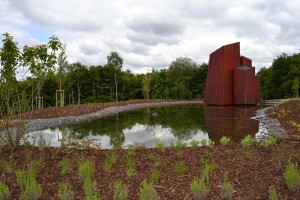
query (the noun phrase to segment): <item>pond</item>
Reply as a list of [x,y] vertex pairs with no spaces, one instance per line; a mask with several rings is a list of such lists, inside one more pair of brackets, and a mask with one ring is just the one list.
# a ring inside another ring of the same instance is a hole
[[39,139],[43,138],[49,146],[60,146],[62,142],[69,145],[87,144],[100,147],[103,149],[107,149],[119,147],[126,148],[130,145],[139,145],[149,147],[153,147],[157,142],[162,142],[167,146],[179,140],[188,143],[193,140],[210,139],[218,144],[220,139],[223,136],[229,137],[233,142],[239,143],[244,136],[249,135],[254,136],[258,131],[259,125],[258,121],[249,118],[255,116],[255,111],[261,107],[216,106],[196,105],[178,105],[176,106],[168,106],[147,108],[120,113],[99,119],[82,123],[33,132],[27,135],[29,142],[37,145]]

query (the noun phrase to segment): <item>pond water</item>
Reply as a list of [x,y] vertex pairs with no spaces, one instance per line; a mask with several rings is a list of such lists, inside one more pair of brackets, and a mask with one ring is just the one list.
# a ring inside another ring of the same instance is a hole
[[[162,142],[167,146],[179,140],[188,143],[193,140],[210,139],[218,144],[220,139],[223,136],[229,137],[233,141],[239,143],[244,136],[249,135],[253,136],[258,132],[259,122],[250,118],[255,116],[255,111],[261,107],[216,106],[196,105],[179,105],[177,106],[170,106],[147,108],[120,113],[100,119],[77,124],[34,132],[27,135],[29,143],[37,144],[41,136],[50,146],[60,146],[62,142],[65,144],[88,144],[106,149],[118,147],[126,148],[130,145],[140,145],[148,147],[153,147],[157,142]],[[153,113],[157,114],[156,118]]]

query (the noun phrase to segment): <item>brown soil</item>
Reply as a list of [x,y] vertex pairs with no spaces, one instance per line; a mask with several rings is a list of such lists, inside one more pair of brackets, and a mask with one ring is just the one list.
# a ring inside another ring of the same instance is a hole
[[[160,149],[137,149],[134,158],[136,166],[136,171],[134,176],[129,178],[126,173],[126,166],[124,160],[126,150],[88,150],[55,148],[45,148],[41,150],[34,147],[20,147],[16,149],[2,148],[1,156],[8,162],[12,164],[14,169],[26,169],[28,163],[39,156],[43,157],[44,161],[37,176],[37,181],[42,185],[43,191],[41,199],[58,199],[57,194],[58,186],[60,182],[65,181],[71,184],[74,191],[76,199],[84,199],[83,183],[80,179],[78,173],[78,166],[79,158],[82,157],[92,160],[95,164],[96,170],[93,180],[97,181],[97,186],[103,199],[110,200],[114,197],[109,185],[118,179],[123,180],[129,189],[129,199],[138,199],[137,195],[141,184],[144,179],[150,180],[150,174],[152,169],[157,169],[161,175],[157,183],[155,183],[155,188],[160,199],[194,199],[189,186],[195,177],[199,177],[203,168],[205,161],[208,163],[215,163],[217,167],[210,176],[209,191],[208,199],[220,199],[220,188],[223,182],[224,175],[228,173],[229,180],[232,184],[234,189],[233,199],[249,200],[256,199],[268,199],[268,191],[269,187],[274,187],[282,196],[286,196],[290,200],[294,200],[299,199],[300,191],[293,193],[288,190],[283,177],[283,173],[289,160],[300,165],[300,145],[281,142],[271,147],[263,148],[258,145],[248,148],[243,148],[239,145],[217,146],[212,148],[206,147],[188,148],[184,148],[181,155],[179,149],[167,149],[164,154]],[[2,181],[8,184],[14,199],[18,199],[21,191],[20,187],[16,183],[16,177],[14,173],[7,173],[0,169]],[[108,173],[103,171],[103,166],[106,154],[112,153],[112,151],[116,152],[118,156],[117,162]],[[63,157],[69,158],[72,162],[72,166],[70,172],[66,175],[60,175],[61,168],[59,164]],[[182,175],[176,173],[174,167],[177,162],[183,162],[187,169],[186,173]],[[163,161],[165,165],[158,165],[159,161]],[[154,158],[150,158],[152,153]]]

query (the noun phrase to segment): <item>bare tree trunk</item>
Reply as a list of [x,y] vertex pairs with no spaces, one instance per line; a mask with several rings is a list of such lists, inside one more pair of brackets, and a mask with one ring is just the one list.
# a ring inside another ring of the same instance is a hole
[[80,104],[80,86],[81,85],[77,84],[78,92],[78,104]]

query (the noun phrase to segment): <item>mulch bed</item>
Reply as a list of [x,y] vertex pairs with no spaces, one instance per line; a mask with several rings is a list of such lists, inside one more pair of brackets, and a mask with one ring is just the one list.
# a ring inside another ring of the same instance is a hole
[[[160,172],[160,178],[154,185],[160,199],[194,199],[190,189],[190,185],[194,178],[200,176],[205,162],[210,164],[215,163],[217,167],[210,176],[209,191],[208,199],[220,199],[220,188],[223,182],[225,173],[228,173],[228,177],[234,188],[233,199],[249,200],[258,199],[268,199],[268,191],[269,187],[274,187],[282,196],[286,196],[290,200],[295,200],[300,198],[300,192],[293,193],[288,190],[283,177],[283,173],[289,160],[300,165],[300,145],[283,142],[279,142],[271,147],[265,148],[261,147],[257,144],[248,148],[243,148],[239,145],[219,146],[212,147],[182,148],[167,148],[165,152],[160,149],[155,148],[151,149],[139,148],[135,150],[134,160],[136,165],[136,170],[135,175],[131,178],[127,176],[126,171],[125,159],[126,150],[121,149],[113,150],[78,149],[56,148],[47,147],[42,149],[35,147],[20,147],[13,149],[6,147],[1,148],[1,157],[13,165],[14,170],[19,169],[26,169],[27,166],[34,158],[41,157],[45,158],[43,164],[37,176],[37,181],[42,185],[43,191],[41,199],[58,199],[57,194],[58,186],[60,182],[65,181],[71,184],[76,198],[74,199],[84,199],[83,183],[78,174],[78,161],[80,157],[88,158],[95,163],[96,170],[93,180],[97,181],[97,186],[100,191],[101,197],[105,200],[109,200],[113,199],[113,193],[109,185],[118,179],[123,180],[129,189],[129,199],[138,199],[137,195],[141,184],[144,179],[150,180],[150,176],[151,170],[156,169]],[[21,189],[16,183],[15,173],[6,173],[0,167],[1,177],[2,181],[8,184],[14,199],[18,199]],[[114,152],[118,155],[117,163],[113,165],[109,172],[104,172],[103,167],[105,155]],[[60,175],[61,168],[59,163],[65,157],[69,158],[72,162],[72,166],[70,172],[66,175]],[[187,169],[186,173],[182,175],[175,172],[174,165],[179,162],[183,162]]]

